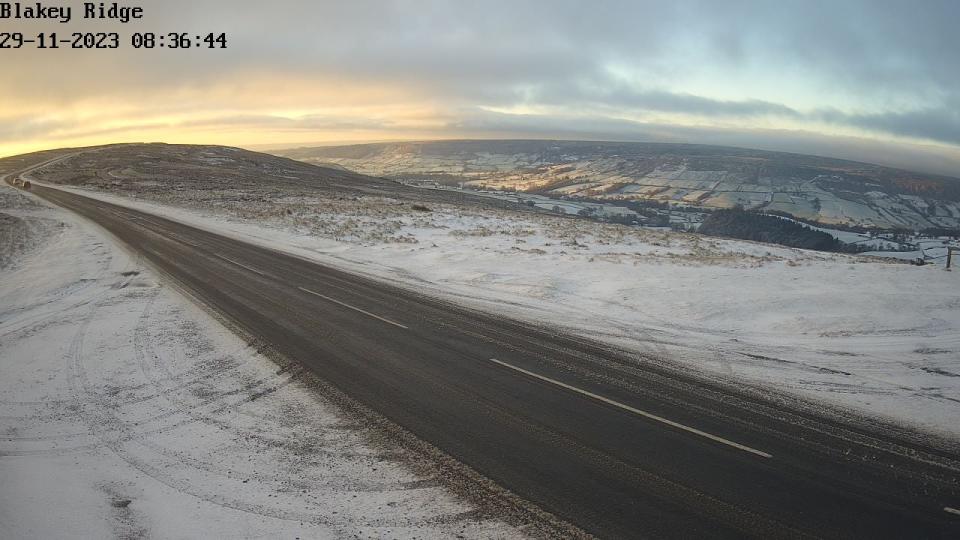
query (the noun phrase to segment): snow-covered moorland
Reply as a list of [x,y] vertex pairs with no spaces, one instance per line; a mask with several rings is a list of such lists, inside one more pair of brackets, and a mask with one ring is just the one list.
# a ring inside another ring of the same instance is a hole
[[894,262],[590,222],[558,216],[435,202],[428,207],[378,195],[250,197],[225,196],[214,202],[209,193],[152,192],[145,198],[129,191],[125,197],[80,188],[83,193],[146,210],[422,290],[483,309],[548,324],[638,352],[638,361],[666,361],[709,375],[786,392],[953,437],[960,433],[960,317],[959,276],[933,267],[920,268]]
[[15,226],[20,248],[4,252],[7,269],[0,271],[0,538],[296,538],[487,538],[523,536],[524,531],[490,518],[477,506],[454,495],[450,488],[449,469],[435,468],[408,447],[372,428],[370,422],[297,366],[278,364],[259,353],[257,344],[239,338],[172,289],[96,227],[66,212],[43,204],[2,184],[0,188],[0,212],[17,220],[0,221],[0,234]]

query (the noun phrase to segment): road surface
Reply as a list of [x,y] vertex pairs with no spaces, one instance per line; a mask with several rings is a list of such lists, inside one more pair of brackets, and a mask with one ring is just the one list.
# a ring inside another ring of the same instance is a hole
[[960,538],[960,456],[866,425],[819,417],[786,402],[761,397],[636,358],[546,328],[478,312],[292,256],[205,231],[157,216],[35,184],[32,192],[96,222],[140,254],[184,290],[286,356],[303,364],[340,390],[520,496],[593,534],[611,538],[662,537],[766,537]]

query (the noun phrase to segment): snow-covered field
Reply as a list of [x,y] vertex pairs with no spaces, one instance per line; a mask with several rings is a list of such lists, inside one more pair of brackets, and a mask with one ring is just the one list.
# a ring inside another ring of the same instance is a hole
[[30,198],[22,196],[12,189],[1,189],[0,194],[0,270],[12,266],[20,257],[34,249],[51,233],[51,229],[57,223],[34,211],[41,209],[41,205]]
[[415,211],[408,203],[371,195],[347,198],[286,198],[239,206],[197,207],[188,195],[173,195],[164,204],[78,189],[84,193],[260,243],[487,310],[553,325],[638,352],[638,360],[667,362],[713,376],[773,390],[883,418],[953,438],[960,436],[960,298],[960,275],[930,266],[920,267],[872,259],[567,219],[557,216],[439,204],[426,211]]
[[152,271],[116,245],[100,229],[61,210],[38,204],[3,184],[0,189],[1,212],[48,226],[32,228],[29,249],[18,251],[9,268],[0,273],[0,538],[385,538],[518,537],[524,532],[491,518],[455,495],[427,464],[413,464],[415,451],[377,433],[311,376],[295,366],[280,366],[158,280]]

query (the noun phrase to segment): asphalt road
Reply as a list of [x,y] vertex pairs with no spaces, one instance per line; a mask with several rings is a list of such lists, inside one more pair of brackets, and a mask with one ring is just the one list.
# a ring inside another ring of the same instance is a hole
[[960,456],[873,426],[818,416],[787,401],[765,398],[650,362],[643,362],[596,344],[545,328],[477,312],[325,266],[147,214],[54,189],[34,185],[33,192],[97,223],[134,249],[191,294],[291,359],[301,362],[337,388],[522,497],[600,537],[757,537],[960,538],[960,480]]

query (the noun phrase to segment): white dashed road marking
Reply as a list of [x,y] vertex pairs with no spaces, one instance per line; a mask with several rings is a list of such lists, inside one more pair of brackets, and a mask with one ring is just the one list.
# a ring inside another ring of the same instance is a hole
[[301,290],[342,306],[357,311],[366,315],[384,322],[404,329],[408,329],[408,327],[399,323],[390,320],[345,303],[308,289],[301,287],[297,287]]
[[633,413],[700,436],[765,458],[772,458],[771,454],[740,444],[718,436],[705,432],[630,406],[559,381],[512,365],[493,358],[490,361],[519,372],[581,394]]

